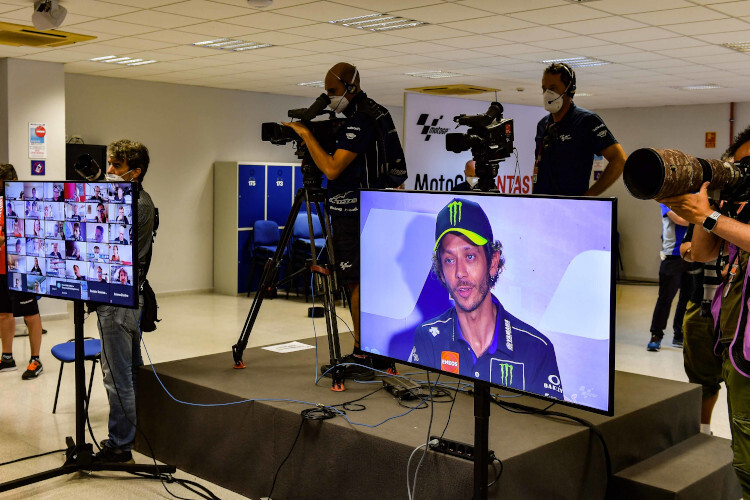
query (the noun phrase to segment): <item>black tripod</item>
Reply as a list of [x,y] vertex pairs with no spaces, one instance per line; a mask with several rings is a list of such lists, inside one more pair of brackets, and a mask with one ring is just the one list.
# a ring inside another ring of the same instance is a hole
[[[283,254],[289,243],[294,224],[303,202],[305,202],[310,240],[311,262],[309,268],[314,278],[313,291],[322,290],[331,368],[332,391],[344,391],[345,372],[340,364],[341,355],[335,308],[334,292],[338,289],[336,284],[334,255],[331,240],[328,236],[331,234],[330,222],[324,209],[325,193],[320,187],[321,177],[314,176],[310,170],[318,168],[303,160],[303,181],[304,187],[297,190],[294,201],[275,252],[265,263],[259,286],[239,339],[232,348],[235,368],[246,368],[242,357],[264,298],[280,286],[290,282],[308,270],[307,265],[281,280],[278,279]],[[319,264],[317,259],[311,209],[311,204],[314,204],[325,238],[329,265]]]
[[60,467],[0,484],[0,492],[9,490],[24,486],[56,477],[81,471],[117,471],[147,473],[157,475],[164,473],[175,473],[176,467],[168,465],[156,466],[157,465],[97,463],[93,462],[93,450],[92,445],[86,443],[85,434],[86,415],[88,404],[85,383],[84,352],[84,302],[77,299],[74,303],[75,345],[75,363],[76,413],[76,437],[75,442],[71,436],[66,437],[67,450],[65,463]]

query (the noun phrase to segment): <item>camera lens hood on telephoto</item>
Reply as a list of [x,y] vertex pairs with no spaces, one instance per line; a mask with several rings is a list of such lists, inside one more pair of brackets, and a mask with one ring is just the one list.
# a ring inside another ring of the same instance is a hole
[[629,156],[624,166],[623,179],[626,187],[632,196],[641,200],[658,199],[698,191],[704,182],[710,182],[708,189],[709,193],[720,191],[719,199],[734,201],[748,201],[750,193],[750,158],[736,163],[714,159],[704,159],[695,157],[674,149],[663,149],[643,148],[635,151]]

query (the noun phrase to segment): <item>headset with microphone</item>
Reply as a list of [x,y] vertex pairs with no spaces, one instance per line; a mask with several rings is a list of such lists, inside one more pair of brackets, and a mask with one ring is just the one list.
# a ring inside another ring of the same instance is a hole
[[564,63],[556,63],[547,68],[547,72],[551,69],[557,72],[562,68],[567,74],[569,78],[569,82],[565,89],[563,93],[556,98],[551,100],[547,101],[546,100],[547,104],[551,104],[561,98],[566,94],[572,98],[574,96],[576,89],[576,77],[574,72],[571,67]]
[[346,93],[354,94],[358,91],[358,87],[355,83],[358,75],[358,68],[354,67],[355,70],[351,80],[352,81],[348,83],[337,75],[334,74],[345,87]]

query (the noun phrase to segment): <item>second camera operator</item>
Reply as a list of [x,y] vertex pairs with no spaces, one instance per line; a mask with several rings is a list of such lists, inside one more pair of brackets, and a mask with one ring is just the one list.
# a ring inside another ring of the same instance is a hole
[[[333,244],[339,282],[348,287],[355,340],[355,349],[359,349],[359,188],[395,188],[402,184],[406,177],[406,166],[400,142],[391,117],[385,108],[366,96],[360,86],[360,77],[356,67],[347,63],[337,63],[327,73],[325,79],[325,89],[331,101],[330,110],[346,115],[346,120],[336,133],[334,152],[326,151],[307,126],[300,122],[282,123],[294,130],[305,143],[314,162],[328,179],[327,192],[327,208],[331,219]],[[344,362],[362,363],[363,359],[344,359]]]

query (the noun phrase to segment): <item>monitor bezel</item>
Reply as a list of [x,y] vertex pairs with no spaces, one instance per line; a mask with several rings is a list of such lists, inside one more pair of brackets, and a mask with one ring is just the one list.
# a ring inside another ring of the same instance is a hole
[[[107,305],[132,309],[138,309],[140,301],[140,294],[138,250],[138,233],[139,225],[138,214],[139,182],[127,181],[108,182],[104,179],[92,181],[82,180],[44,180],[29,179],[25,180],[9,180],[3,181],[3,194],[7,194],[8,184],[43,184],[42,195],[40,201],[45,202],[44,195],[46,191],[44,187],[49,184],[96,184],[119,185],[126,184],[130,185],[131,201],[131,219],[129,223],[131,227],[132,266],[132,302],[127,304],[116,302],[98,300],[89,296],[87,299],[55,295],[48,293],[30,292],[25,290],[21,293],[32,293],[41,297],[72,301],[83,301],[100,305]],[[8,222],[19,218],[23,220],[40,220],[46,223],[46,219],[29,219],[25,217],[8,218],[6,211],[6,206],[8,202],[17,200],[3,196],[3,229],[6,242],[5,262],[3,264],[9,280],[12,273],[17,273],[16,269],[11,272],[8,268],[9,262],[7,244],[9,237],[10,226]],[[79,261],[88,265],[92,263],[87,256]],[[85,199],[75,203],[94,203],[95,201]],[[63,186],[63,204],[68,202],[65,197],[65,186]],[[89,242],[86,238],[83,242],[88,249]],[[82,224],[95,223],[83,219]],[[112,277],[110,273],[108,284],[112,285]],[[61,241],[64,249],[66,240],[64,237]],[[29,276],[28,272],[23,272],[24,276]],[[67,221],[63,213],[63,222]],[[111,205],[112,201],[108,201],[107,206]],[[110,289],[109,297],[113,292]],[[113,224],[108,221],[107,225]],[[84,198],[86,197],[84,188]],[[10,290],[10,282],[8,284]]]
[[[608,382],[607,408],[602,409],[573,402],[544,396],[536,393],[504,386],[480,379],[443,371],[435,368],[368,351],[355,346],[354,353],[371,356],[377,360],[396,363],[408,366],[472,383],[478,382],[488,384],[494,389],[530,397],[550,403],[558,404],[597,414],[608,416],[614,416],[615,355],[616,323],[616,295],[617,197],[594,197],[518,194],[479,191],[461,192],[399,190],[362,189],[359,201],[359,209],[358,213],[360,236],[364,224],[363,213],[361,209],[362,201],[367,192],[390,192],[397,196],[410,194],[451,196],[458,197],[464,195],[470,197],[496,196],[522,198],[583,200],[611,204],[610,237],[610,280],[609,301],[610,307],[609,320]],[[361,267],[362,263],[360,246],[360,294],[362,294]],[[360,336],[362,316],[360,308],[359,314]]]

